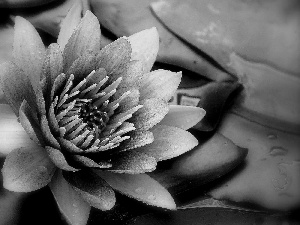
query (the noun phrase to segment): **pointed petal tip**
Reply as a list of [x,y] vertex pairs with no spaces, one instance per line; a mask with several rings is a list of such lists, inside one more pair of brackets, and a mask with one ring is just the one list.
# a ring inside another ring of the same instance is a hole
[[198,107],[193,107],[196,109],[193,109],[196,115],[196,117],[194,119],[193,123],[194,125],[189,128],[192,128],[193,127],[201,121],[206,115],[206,111],[202,108]]
[[150,5],[151,9],[155,11],[153,12],[157,12],[158,11],[163,13],[164,12],[164,8],[165,9],[168,7],[168,3],[166,1],[162,0],[154,2],[153,1]]
[[176,72],[176,75],[180,76],[181,79],[182,77],[182,71],[178,71],[180,72]]
[[157,125],[151,130],[153,133],[155,138],[154,142],[148,145],[141,147],[139,150],[149,155],[155,157],[159,161],[161,161],[177,157],[191,150],[199,144],[197,138],[190,133],[182,129],[175,127],[164,125]]
[[149,33],[150,35],[151,33],[151,36],[159,38],[159,36],[158,31],[156,27],[154,27],[144,30]]
[[167,70],[161,69],[156,70],[152,71],[146,75],[143,81],[140,89],[141,93],[141,100],[149,98],[158,98],[163,99],[168,102],[174,95],[181,81],[182,73],[180,72],[174,72]]
[[94,24],[96,23],[100,28],[100,24],[98,18],[89,10],[87,10],[84,15],[82,19],[82,21],[85,20],[90,21],[90,23],[94,23]]
[[68,41],[72,34],[74,30],[77,26],[79,23],[81,19],[82,6],[82,2],[80,1],[74,1],[73,5],[69,10],[66,16],[61,24],[61,28],[58,37],[57,42],[60,46],[62,50],[63,50]]
[[65,63],[64,67],[66,70],[72,65],[75,60],[84,55],[90,53],[98,53],[100,50],[100,39],[101,33],[100,28],[100,24],[96,16],[91,12],[87,11],[82,19],[80,19],[78,25],[74,29],[71,34],[65,46],[64,51],[64,55]]
[[156,27],[150,27],[152,28],[145,29],[130,36],[129,35],[129,39],[133,39],[131,38],[136,37],[138,36],[139,38],[143,37],[148,38],[150,38],[156,41],[160,40],[159,39],[159,35],[158,31]]
[[20,16],[17,16],[14,18],[15,26],[19,23],[23,21],[21,20],[24,19],[24,18]]
[[21,17],[17,16],[15,20],[15,25],[13,41],[13,48],[12,53],[13,61],[18,67],[22,69],[29,80],[34,91],[37,87],[37,84],[40,79],[42,69],[45,55],[45,47],[43,42],[39,34],[35,28],[30,22],[25,19]]
[[[85,15],[84,13],[84,17],[98,18],[89,10],[86,10]],[[97,18],[97,20],[98,20],[98,19]]]
[[132,48],[132,52],[131,59],[133,60],[137,60],[143,62],[145,72],[149,72],[153,65],[156,59],[157,54],[159,49],[159,35],[157,30],[155,27],[151,27],[153,28],[143,30],[128,37],[128,39],[130,43]]
[[25,23],[23,22],[28,23],[29,23],[26,19],[20,16],[16,16],[14,20],[15,24],[15,26],[20,24],[21,23]]

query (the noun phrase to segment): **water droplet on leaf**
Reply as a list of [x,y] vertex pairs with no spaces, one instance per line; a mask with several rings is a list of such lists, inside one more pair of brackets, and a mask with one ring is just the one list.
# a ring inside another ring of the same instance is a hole
[[276,156],[282,156],[287,154],[288,152],[288,150],[282,147],[278,146],[275,146],[270,149],[270,153],[269,153],[270,155],[275,157]]
[[272,178],[272,183],[274,188],[279,191],[282,190],[284,190],[286,185],[287,185],[287,182],[285,180],[273,179]]
[[289,187],[292,182],[292,178],[288,172],[288,171],[285,165],[287,164],[283,163],[280,163],[279,165],[278,163],[279,176],[277,178],[273,178],[272,181],[273,187],[278,191],[283,192],[281,191],[286,191]]
[[268,135],[268,139],[272,140],[277,139],[277,135],[272,133]]

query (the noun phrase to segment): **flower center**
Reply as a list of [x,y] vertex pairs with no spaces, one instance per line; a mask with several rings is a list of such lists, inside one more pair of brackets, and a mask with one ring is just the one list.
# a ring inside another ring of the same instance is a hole
[[104,129],[109,119],[107,112],[100,111],[97,107],[92,104],[93,103],[88,102],[88,103],[83,104],[80,110],[79,115],[79,116],[82,120],[82,121],[86,123],[90,129],[96,128],[97,126],[100,131]]

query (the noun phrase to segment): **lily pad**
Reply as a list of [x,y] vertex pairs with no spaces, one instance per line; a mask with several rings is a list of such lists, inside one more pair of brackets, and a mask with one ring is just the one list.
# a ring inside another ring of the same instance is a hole
[[228,113],[224,119],[218,131],[225,136],[241,147],[248,148],[249,151],[245,166],[242,170],[238,171],[228,179],[221,183],[210,192],[211,196],[217,199],[224,199],[236,202],[246,202],[270,209],[277,210],[289,210],[294,209],[300,206],[300,153],[299,149],[300,143],[300,139],[299,135],[268,128],[259,124],[232,113]]
[[230,0],[221,1],[215,0],[189,0],[185,1],[175,0],[163,0],[155,2],[151,5],[154,12],[167,28],[182,38],[190,44],[201,50],[210,56],[218,63],[231,72],[232,68],[229,65],[230,60],[229,55],[234,52],[251,61],[266,63],[288,73],[299,75],[300,70],[299,61],[300,57],[299,9],[296,2],[292,0],[271,2],[267,1],[252,1]]
[[288,131],[300,134],[300,106],[299,102],[300,90],[300,78],[291,74],[286,73],[264,64],[251,62],[244,59],[235,54],[230,55],[231,67],[235,69],[237,75],[244,88],[240,95],[237,98],[233,107],[235,112],[246,117],[251,120],[258,122],[267,126],[282,130]]
[[227,225],[251,225],[255,224],[260,225],[279,224],[280,221],[289,221],[282,219],[285,217],[274,216],[262,213],[251,212],[247,212],[236,210],[229,209],[225,208],[211,207],[206,207],[202,208],[196,208],[181,210],[177,210],[176,212],[160,213],[155,213],[143,215],[133,219],[126,224],[133,225],[184,225],[188,224],[190,225],[207,224],[220,225],[218,224]]

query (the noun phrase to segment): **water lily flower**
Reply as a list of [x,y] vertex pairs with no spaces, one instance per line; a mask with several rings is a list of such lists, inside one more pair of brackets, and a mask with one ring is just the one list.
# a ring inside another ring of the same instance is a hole
[[[34,27],[26,20],[20,17],[16,18],[12,61],[2,64],[0,69],[3,92],[8,102],[27,134],[33,142],[26,139],[25,144],[15,149],[16,145],[2,147],[8,153],[2,171],[4,188],[17,192],[30,192],[49,185],[60,208],[71,224],[84,224],[88,217],[90,206],[103,210],[109,210],[115,205],[116,199],[114,190],[150,205],[172,209],[176,207],[173,199],[167,190],[145,173],[155,170],[157,162],[179,156],[195,147],[198,143],[196,138],[186,130],[198,123],[206,113],[203,109],[185,106],[170,106],[168,102],[174,94],[181,80],[181,74],[165,70],[150,71],[155,60],[159,45],[159,37],[155,28],[142,31],[129,37],[122,37],[100,50],[100,26],[96,17],[88,10],[82,19],[80,7],[75,3],[64,20],[57,42],[46,48]],[[9,125],[10,132],[5,136],[7,140],[16,136],[12,130],[14,126]],[[0,129],[4,132],[8,123]],[[20,133],[20,125],[15,127]],[[11,116],[6,117],[11,120]]]

